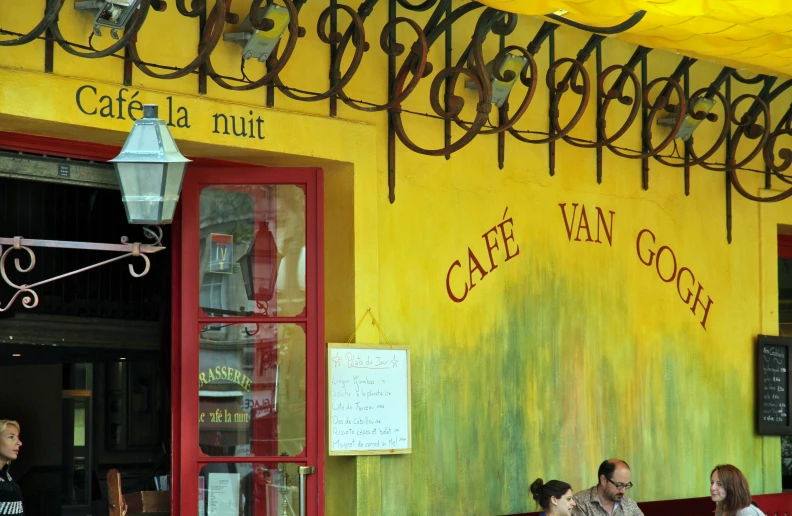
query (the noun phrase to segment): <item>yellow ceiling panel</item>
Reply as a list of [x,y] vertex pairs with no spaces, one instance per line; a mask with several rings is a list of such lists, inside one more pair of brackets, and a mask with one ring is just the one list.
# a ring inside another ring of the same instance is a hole
[[731,28],[737,25],[733,22],[726,22],[704,17],[691,17],[680,23],[665,27],[670,30],[681,33],[687,33],[692,35],[701,34],[717,34]]
[[791,62],[788,64],[792,65],[792,48],[788,48],[786,49],[777,49],[772,51],[771,54],[774,57],[778,59],[788,60]]
[[787,74],[792,70],[792,0],[786,0],[516,0],[479,0],[487,5],[505,11],[528,15],[545,15],[561,9],[568,11],[565,18],[579,23],[602,27],[617,25],[639,11],[646,11],[646,15],[637,25],[615,37],[640,45],[672,51],[738,68],[762,73]]
[[715,9],[706,13],[706,17],[729,23],[738,24],[747,24],[764,18],[752,16],[747,16],[735,15],[734,12]]
[[753,21],[744,23],[746,26],[760,30],[766,30],[777,33],[789,32],[792,31],[792,15],[780,15],[772,18],[763,18]]
[[718,33],[719,36],[736,41],[748,42],[749,41],[764,45],[766,40],[771,39],[774,35],[773,31],[765,30],[761,30],[743,25],[734,25]]
[[740,60],[749,59],[753,61],[764,57],[773,58],[773,56],[769,55],[765,50],[761,49],[752,48],[748,48],[741,52],[735,53],[732,57]]

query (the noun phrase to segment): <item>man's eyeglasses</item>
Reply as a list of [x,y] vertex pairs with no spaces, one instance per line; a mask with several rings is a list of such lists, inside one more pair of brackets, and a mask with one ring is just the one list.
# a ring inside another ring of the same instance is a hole
[[613,482],[610,478],[606,479],[612,484],[619,490],[626,490],[624,491],[631,489],[633,486],[632,482],[625,484]]

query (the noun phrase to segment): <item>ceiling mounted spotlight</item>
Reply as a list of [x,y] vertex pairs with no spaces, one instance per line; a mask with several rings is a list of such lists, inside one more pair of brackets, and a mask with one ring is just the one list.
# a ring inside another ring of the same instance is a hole
[[[502,107],[509,95],[515,83],[526,67],[529,60],[522,56],[507,53],[501,61],[499,76],[507,80],[503,81],[498,79],[493,71],[494,62],[490,61],[486,66],[486,71],[490,78],[492,89],[492,104],[498,107]],[[466,88],[471,89],[477,89],[472,81],[465,81]]]
[[[705,118],[711,121],[717,121],[717,116],[711,112],[717,102],[714,98],[705,97],[698,97],[693,104],[692,112],[697,113],[696,117],[686,113],[684,119],[676,136],[675,139],[689,140],[696,129]],[[671,127],[675,127],[677,122],[677,114],[675,113],[666,117],[658,119],[657,124],[662,126]]]
[[[501,81],[496,78],[494,73],[491,73],[492,91],[492,103],[498,107],[502,107],[515,83],[528,64],[528,60],[523,56],[508,54],[502,61],[500,66],[499,75],[507,81]],[[492,64],[489,66],[491,71]]]
[[89,12],[95,14],[93,31],[96,36],[101,36],[101,27],[109,28],[111,37],[115,39],[119,39],[118,30],[124,29],[131,18],[135,10],[139,8],[139,0],[87,0],[83,1],[76,1],[74,5],[75,10]]
[[224,34],[224,41],[237,43],[243,47],[242,55],[245,60],[254,58],[261,62],[265,62],[273,52],[276,46],[289,24],[290,16],[287,8],[270,3],[265,10],[260,24],[265,30],[259,30],[254,28],[249,16],[240,25],[238,32]]

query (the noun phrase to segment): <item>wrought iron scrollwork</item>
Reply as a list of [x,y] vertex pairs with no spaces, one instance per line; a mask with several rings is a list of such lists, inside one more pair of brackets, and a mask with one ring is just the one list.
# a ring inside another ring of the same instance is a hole
[[[161,79],[177,79],[188,75],[199,69],[207,60],[222,38],[224,28],[226,23],[234,23],[238,22],[238,17],[230,12],[230,0],[217,0],[209,15],[200,41],[198,54],[190,63],[175,71],[168,73],[155,72],[152,68],[141,59],[137,47],[137,42],[133,39],[127,46],[130,57],[137,68],[150,77]],[[205,2],[201,1],[199,6],[190,12],[190,17],[196,10],[200,15],[206,7]],[[141,0],[146,3],[151,0]]]
[[[382,30],[380,38],[380,47],[387,55],[400,56],[406,51],[404,45],[399,43],[391,44],[390,34],[395,32],[399,24],[406,24],[415,32],[417,40],[412,47],[409,59],[414,58],[410,68],[404,67],[396,81],[397,87],[391,94],[388,102],[384,104],[366,105],[352,100],[344,93],[343,89],[339,90],[339,96],[345,104],[361,111],[373,112],[386,110],[401,103],[414,91],[420,80],[433,70],[427,59],[429,47],[426,37],[418,24],[409,18],[399,17],[387,23]],[[405,85],[407,75],[412,75]]]
[[[146,237],[154,240],[154,244],[143,244],[139,242],[129,243],[127,236],[121,237],[121,244],[105,244],[27,239],[21,237],[5,238],[0,238],[0,276],[5,283],[15,291],[10,300],[4,305],[0,301],[0,312],[8,311],[18,298],[22,297],[22,307],[30,309],[36,307],[40,301],[35,289],[39,286],[71,276],[118,261],[130,258],[140,258],[143,262],[143,269],[139,273],[132,264],[128,265],[131,277],[139,278],[144,276],[150,271],[151,263],[148,255],[164,250],[161,244],[163,234],[161,228],[154,226],[153,228],[145,227],[144,232]],[[14,256],[13,261],[15,270],[21,274],[29,273],[36,265],[35,247],[90,250],[120,252],[125,253],[104,261],[31,284],[17,283],[11,279],[6,268],[7,261],[11,258],[12,253],[22,252],[26,254],[27,264],[23,266],[19,256]],[[3,245],[10,246],[4,250]]]
[[10,280],[5,268],[6,262],[11,252],[21,250],[26,252],[29,262],[27,266],[20,266],[20,258],[14,258],[14,265],[16,270],[20,273],[28,273],[33,269],[36,263],[35,255],[29,247],[21,245],[18,238],[14,246],[7,249],[0,256],[0,275],[7,285],[16,291],[5,307],[0,306],[0,312],[6,311],[16,300],[20,296],[22,296],[22,303],[25,308],[33,308],[37,306],[39,301],[38,296],[33,289],[36,285],[19,285]]
[[0,46],[19,46],[30,42],[40,37],[50,26],[57,18],[64,4],[65,0],[55,0],[48,3],[47,9],[43,18],[31,31],[26,34],[17,37],[11,40],[0,40]]
[[[321,41],[326,44],[341,44],[331,65],[331,75],[335,80],[329,89],[323,93],[313,94],[296,93],[293,88],[287,87],[277,75],[273,78],[275,85],[287,96],[295,100],[314,102],[326,99],[338,95],[349,82],[357,71],[363,58],[363,53],[368,50],[369,45],[366,41],[364,25],[365,18],[373,7],[369,1],[363,3],[357,11],[348,6],[341,4],[333,5],[323,10],[319,17],[317,24],[317,32]],[[328,25],[332,14],[337,11],[344,12],[351,17],[350,25],[344,36],[337,32],[328,34]],[[345,73],[341,76],[340,69],[344,54],[350,41],[355,48],[353,57]]]

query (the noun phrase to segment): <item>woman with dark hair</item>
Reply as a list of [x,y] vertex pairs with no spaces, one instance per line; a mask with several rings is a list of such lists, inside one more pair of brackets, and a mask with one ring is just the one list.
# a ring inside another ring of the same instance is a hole
[[9,515],[23,516],[24,512],[22,504],[23,500],[21,490],[9,473],[9,467],[11,462],[17,459],[20,448],[22,444],[19,438],[20,426],[16,421],[0,419],[0,514]]
[[568,483],[557,480],[551,480],[545,484],[541,478],[537,478],[530,486],[530,490],[536,503],[545,511],[541,516],[571,516],[571,509],[576,506],[571,487]]
[[751,496],[747,480],[739,469],[731,465],[717,465],[711,473],[711,484],[710,491],[712,500],[716,503],[716,516],[765,516],[762,511],[752,504]]

